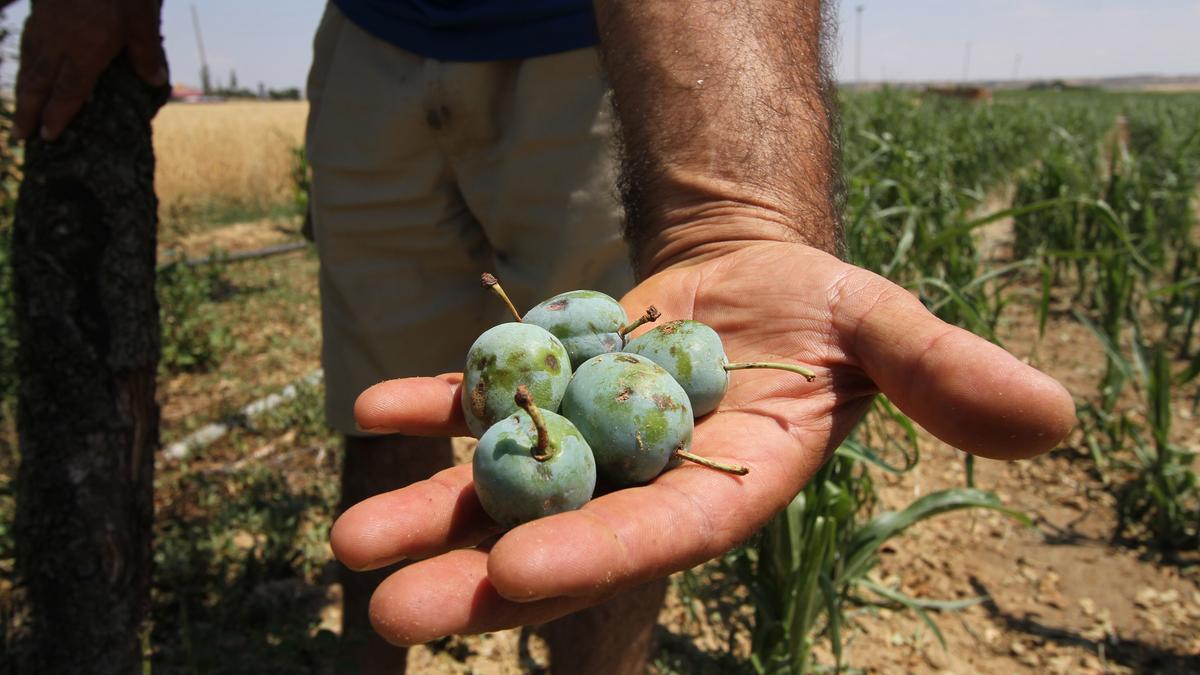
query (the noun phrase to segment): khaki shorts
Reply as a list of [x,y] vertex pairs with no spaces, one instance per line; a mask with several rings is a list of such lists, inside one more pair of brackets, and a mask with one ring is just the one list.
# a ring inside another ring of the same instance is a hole
[[308,89],[310,104],[306,151],[313,171],[311,203],[316,244],[319,251],[327,421],[339,432],[356,433],[351,406],[361,390],[383,379],[461,370],[470,345],[481,332],[509,316],[497,299],[479,286],[480,273],[494,271],[521,312],[556,292],[589,287],[619,297],[632,286],[632,275],[620,233],[621,210],[616,196],[611,113],[596,51],[589,49],[523,60],[492,62],[441,62],[406,52],[366,33],[329,5],[316,36]]

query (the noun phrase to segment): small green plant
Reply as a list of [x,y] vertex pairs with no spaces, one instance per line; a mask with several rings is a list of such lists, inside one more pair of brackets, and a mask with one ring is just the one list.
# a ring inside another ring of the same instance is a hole
[[[726,557],[724,563],[749,590],[755,609],[751,666],[759,674],[803,674],[813,669],[813,649],[821,639],[827,642],[840,670],[848,611],[855,606],[882,605],[907,608],[918,614],[945,648],[944,638],[927,610],[953,610],[981,602],[982,598],[949,601],[914,598],[871,580],[870,573],[879,561],[878,552],[882,545],[916,523],[946,512],[969,508],[985,508],[1004,512],[1027,524],[1029,519],[1002,506],[994,494],[970,488],[947,489],[924,496],[898,512],[888,511],[872,516],[876,500],[868,466],[901,474],[916,465],[915,446],[910,423],[899,425],[904,439],[912,442],[901,467],[890,466],[852,436],[783,511],[770,521],[751,543]],[[893,420],[899,414],[881,398],[873,415]]]
[[151,664],[164,672],[255,673],[313,672],[332,661],[337,637],[319,628],[326,595],[319,581],[323,563],[328,560],[326,528],[336,504],[335,482],[321,481],[296,487],[276,471],[254,462],[238,473],[196,472],[160,478],[157,490],[160,496],[152,601]]
[[213,303],[226,297],[232,288],[223,276],[224,267],[220,262],[192,267],[181,262],[169,265],[159,271],[158,290],[162,336],[162,348],[161,367],[168,372],[204,371],[213,368],[233,346],[234,338],[230,330],[219,322]]
[[1176,444],[1170,437],[1172,417],[1171,404],[1172,373],[1166,345],[1160,343],[1151,347],[1137,343],[1139,361],[1146,366],[1142,383],[1146,416],[1145,425],[1125,418],[1121,426],[1126,434],[1133,461],[1123,463],[1121,467],[1137,477],[1122,485],[1118,493],[1118,504],[1123,528],[1128,531],[1131,525],[1140,524],[1149,532],[1156,546],[1163,550],[1200,549],[1200,486],[1192,466],[1197,454]]

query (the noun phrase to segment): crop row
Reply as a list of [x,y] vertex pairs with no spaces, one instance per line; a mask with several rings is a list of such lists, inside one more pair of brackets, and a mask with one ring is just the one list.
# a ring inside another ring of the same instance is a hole
[[[1120,519],[1143,539],[1165,547],[1195,547],[1200,513],[1191,454],[1173,443],[1170,433],[1172,387],[1188,383],[1200,372],[1194,327],[1200,315],[1200,275],[1192,203],[1200,173],[1200,97],[1087,94],[1010,95],[985,106],[885,90],[848,97],[843,106],[844,219],[848,259],[912,289],[937,316],[1000,343],[997,327],[1007,309],[1034,288],[1040,325],[1044,330],[1054,299],[1064,296],[1072,319],[1092,328],[1105,346],[1109,366],[1094,395],[1076,392],[1082,430],[1099,474],[1119,473]],[[982,507],[1004,510],[994,495],[973,489],[971,460],[967,458],[968,487],[930,494],[897,513],[876,513],[871,472],[906,473],[921,461],[913,425],[881,397],[868,417],[801,494],[754,541],[724,560],[755,597],[752,664],[758,672],[807,672],[815,643],[826,639],[839,667],[848,608],[864,605],[895,605],[917,611],[940,641],[941,635],[927,610],[961,607],[972,602],[913,598],[869,579],[879,546],[914,523],[954,508]],[[983,254],[980,229],[1010,219],[1016,232],[1011,257],[998,261]],[[1122,398],[1127,386],[1137,393]]]

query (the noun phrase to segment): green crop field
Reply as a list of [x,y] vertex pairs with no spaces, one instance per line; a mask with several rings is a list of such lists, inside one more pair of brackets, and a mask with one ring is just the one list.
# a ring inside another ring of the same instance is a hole
[[[882,398],[811,484],[755,538],[718,560],[675,576],[660,618],[654,673],[796,673],[856,669],[878,672],[1196,672],[1200,661],[1200,490],[1194,458],[1200,443],[1200,237],[1200,95],[1056,91],[1000,93],[980,103],[892,89],[843,95],[841,114],[847,256],[906,287],[940,317],[994,341],[1064,382],[1076,399],[1079,425],[1061,449],[1021,464],[975,461],[925,434]],[[340,622],[339,595],[326,534],[335,509],[341,448],[322,422],[320,381],[308,376],[320,365],[316,255],[307,250],[287,255],[164,269],[158,278],[165,338],[160,380],[164,447],[211,423],[231,420],[227,434],[187,452],[162,453],[157,464],[155,565],[151,617],[144,640],[148,671],[197,673],[330,672]],[[195,193],[163,215],[160,262],[299,240],[301,190],[279,185],[282,176],[303,176],[301,153],[271,134],[272,151],[249,147],[254,166],[274,166],[272,183],[262,195]],[[13,478],[18,466],[11,292],[5,244],[0,244],[0,638],[11,627]],[[545,652],[533,630],[443,640],[411,651],[412,672],[520,672],[544,667]],[[252,112],[257,124],[296,127],[297,108],[264,103]],[[160,150],[160,176],[186,176],[195,154]],[[242,407],[297,382],[290,399],[260,415],[240,415]],[[169,115],[174,148],[205,148],[187,140],[186,113]],[[0,224],[7,240],[13,195],[4,193]],[[222,137],[209,121],[197,135]]]

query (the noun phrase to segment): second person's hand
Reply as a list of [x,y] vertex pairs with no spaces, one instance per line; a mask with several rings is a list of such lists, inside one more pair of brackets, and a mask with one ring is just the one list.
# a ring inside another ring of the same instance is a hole
[[140,78],[153,86],[162,86],[168,83],[167,65],[160,38],[160,9],[158,0],[40,0],[33,5],[22,34],[19,71],[17,79],[13,137],[20,141],[38,133],[44,140],[54,140],[62,133],[89,97],[100,75],[124,49],[133,68]]

